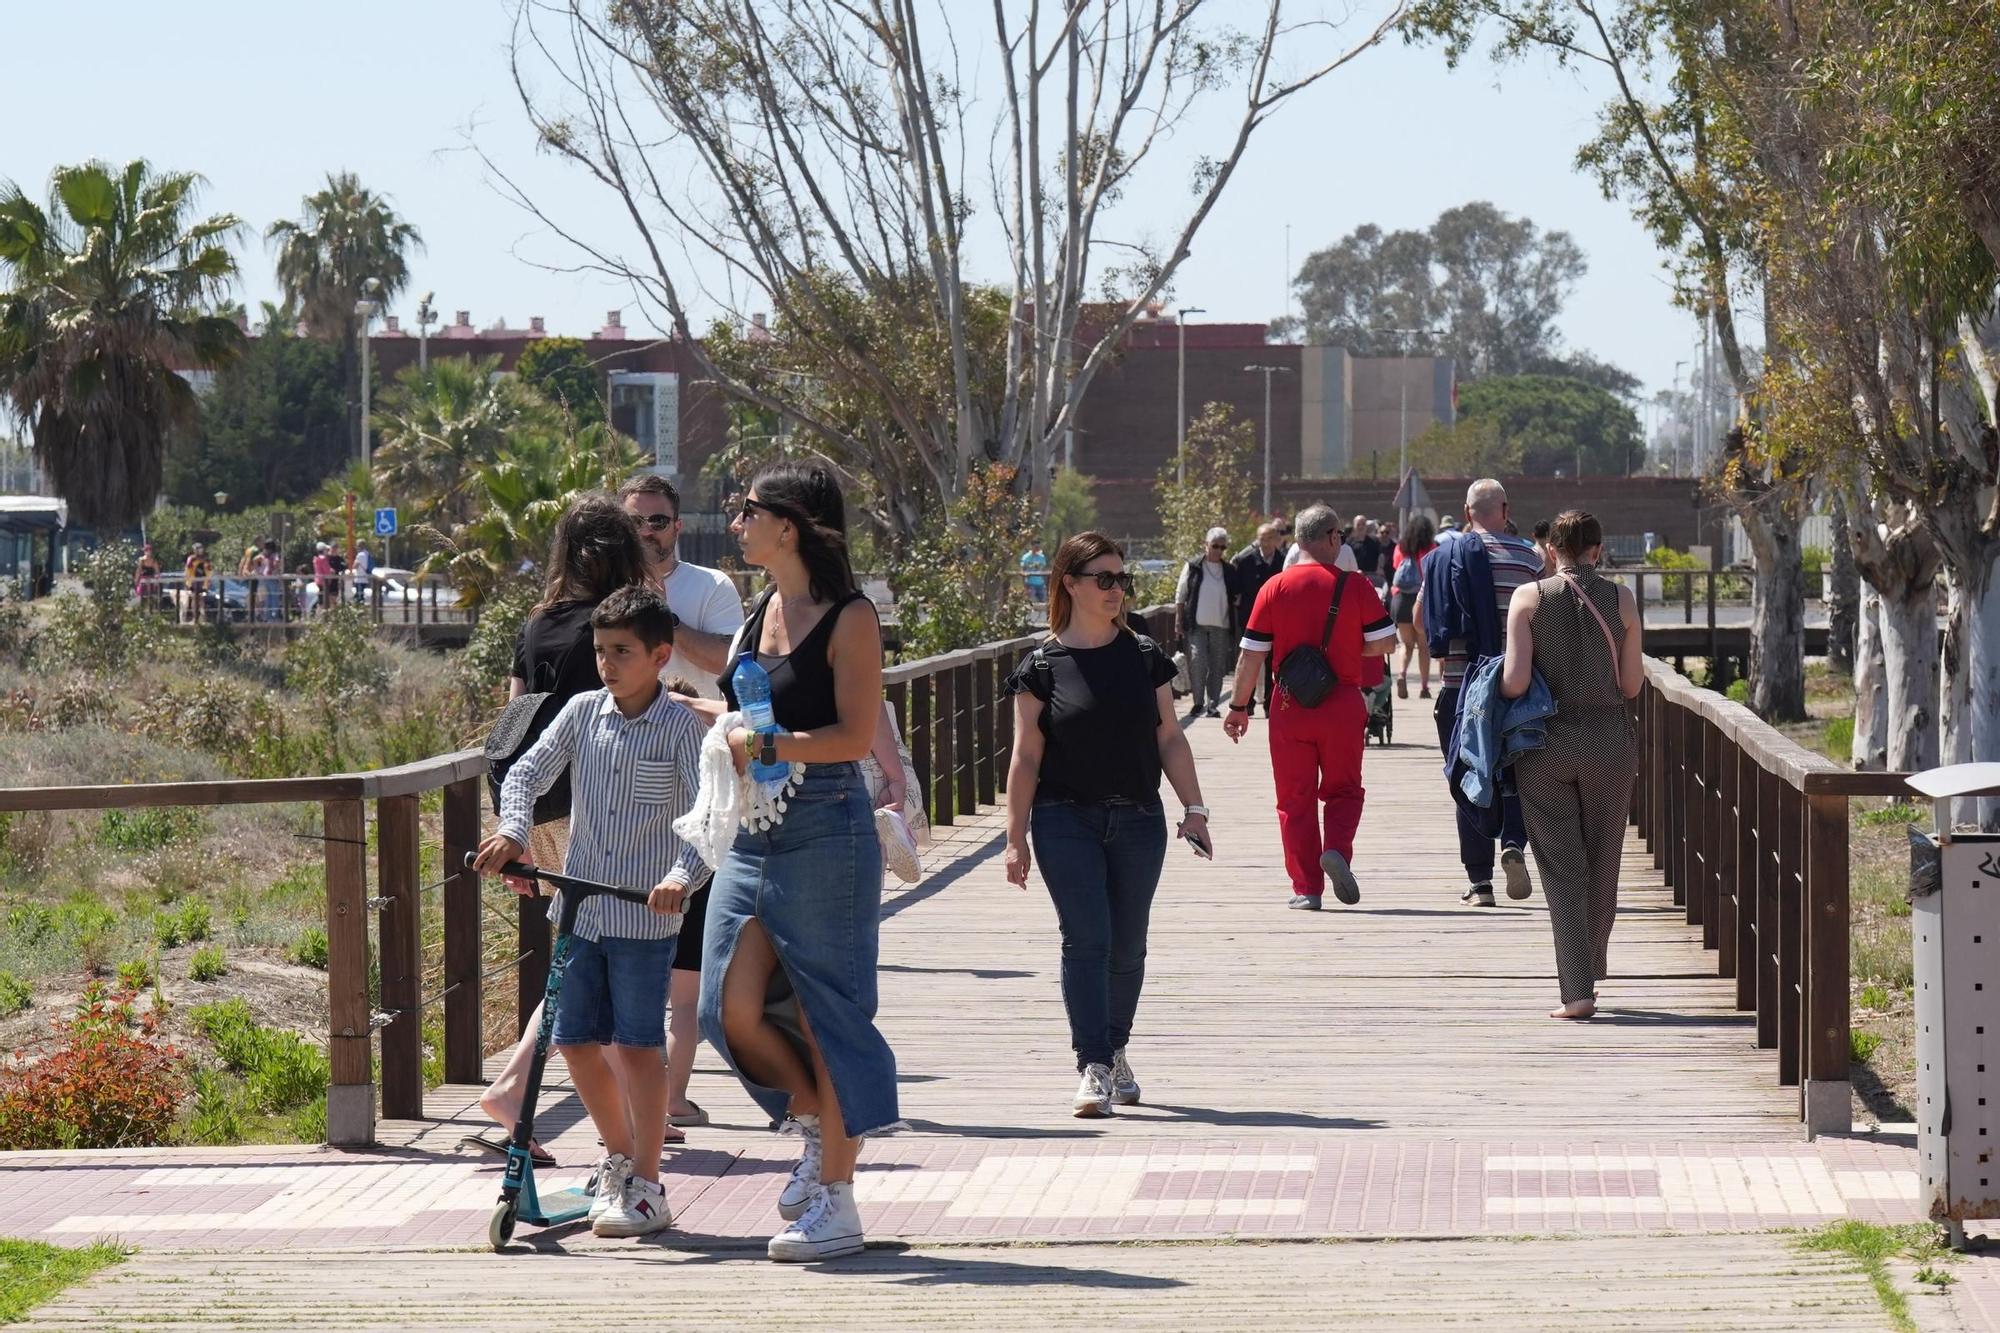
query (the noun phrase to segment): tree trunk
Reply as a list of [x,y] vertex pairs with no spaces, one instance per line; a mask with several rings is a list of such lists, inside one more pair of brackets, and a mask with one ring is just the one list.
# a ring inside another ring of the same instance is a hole
[[1798,522],[1786,509],[1743,509],[1742,517],[1755,557],[1749,670],[1752,710],[1769,723],[1804,721],[1804,621],[1802,557]]
[[[1947,604],[1941,672],[1942,682],[1940,725],[1943,740],[1941,762],[1951,764],[1990,760],[2000,754],[2000,654],[2000,583],[1991,560],[1968,571],[1946,565]],[[2000,824],[2000,800],[1959,800],[1954,817],[1958,823],[1976,823],[1991,832]]]
[[1860,581],[1851,543],[1847,538],[1848,524],[1843,495],[1836,489],[1833,499],[1832,525],[1835,536],[1830,554],[1832,573],[1827,599],[1829,626],[1828,666],[1835,673],[1857,675],[1857,623],[1860,612]]
[[[1887,767],[1887,718],[1886,677],[1881,626],[1881,596],[1874,588],[1862,582],[1859,586],[1853,677],[1856,698],[1851,757],[1855,770],[1881,771]],[[1848,545],[1843,538],[1835,544],[1844,548]]]
[[1930,578],[1913,587],[1905,583],[1879,593],[1886,693],[1889,769],[1912,773],[1937,766],[1939,759],[1939,667],[1937,621]]

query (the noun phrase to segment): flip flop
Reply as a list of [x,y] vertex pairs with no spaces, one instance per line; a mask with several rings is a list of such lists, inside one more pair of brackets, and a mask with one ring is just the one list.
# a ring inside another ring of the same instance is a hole
[[[467,1135],[460,1139],[457,1146],[461,1148],[473,1148],[503,1159],[507,1157],[510,1146],[507,1142],[490,1137],[490,1132]],[[556,1165],[556,1159],[536,1142],[530,1142],[530,1161],[538,1167],[551,1167]]]
[[709,1114],[697,1104],[691,1101],[687,1104],[694,1108],[691,1113],[677,1116],[669,1115],[666,1122],[671,1127],[704,1127],[710,1124]]

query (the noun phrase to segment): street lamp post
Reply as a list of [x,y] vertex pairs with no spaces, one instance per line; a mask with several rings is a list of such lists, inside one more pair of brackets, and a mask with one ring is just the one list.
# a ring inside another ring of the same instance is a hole
[[419,365],[420,373],[427,371],[427,347],[428,327],[439,320],[432,304],[434,292],[427,292],[420,298],[416,318],[419,334]]
[[1244,367],[1245,373],[1261,373],[1264,378],[1264,433],[1263,478],[1261,512],[1265,518],[1272,513],[1272,377],[1278,374],[1288,373],[1289,367],[1263,364],[1253,364]]
[[369,428],[371,384],[369,330],[372,319],[380,308],[380,302],[374,298],[381,288],[380,279],[370,278],[363,282],[364,297],[355,303],[354,312],[359,321],[358,334],[361,365],[360,392],[359,453],[365,471],[372,466]]
[[1185,482],[1185,437],[1186,425],[1185,402],[1185,340],[1186,318],[1192,314],[1207,313],[1206,308],[1189,307],[1178,309],[1176,313],[1178,340],[1177,396],[1177,482]]

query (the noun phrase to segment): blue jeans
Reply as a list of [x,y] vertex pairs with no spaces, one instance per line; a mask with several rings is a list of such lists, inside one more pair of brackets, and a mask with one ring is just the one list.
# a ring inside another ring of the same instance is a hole
[[1161,806],[1115,805],[1038,801],[1031,810],[1032,845],[1058,915],[1062,939],[1061,984],[1079,1071],[1089,1064],[1110,1064],[1114,1053],[1128,1043],[1143,983],[1150,909],[1165,857],[1167,830]]
[[[1462,804],[1454,800],[1461,860],[1470,884],[1488,883],[1493,879],[1495,862],[1494,838],[1477,827],[1476,817]],[[1513,790],[1505,790],[1499,797],[1501,812],[1500,846],[1507,849],[1521,849],[1527,845],[1528,839],[1520,796]],[[1434,710],[1441,751],[1449,746],[1456,716],[1459,685],[1439,689]]]
[[595,941],[572,935],[569,958],[558,1002],[554,1039],[557,1046],[603,1044],[655,1049],[664,1046],[664,1014],[668,975],[676,947],[676,939],[642,940],[607,936]]

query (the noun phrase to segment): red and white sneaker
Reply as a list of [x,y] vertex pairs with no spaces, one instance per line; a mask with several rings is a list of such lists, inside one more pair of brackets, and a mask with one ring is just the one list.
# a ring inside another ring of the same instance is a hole
[[646,1180],[635,1175],[628,1178],[621,1198],[592,1223],[592,1232],[599,1237],[634,1237],[662,1230],[671,1226],[672,1218],[661,1183]]

